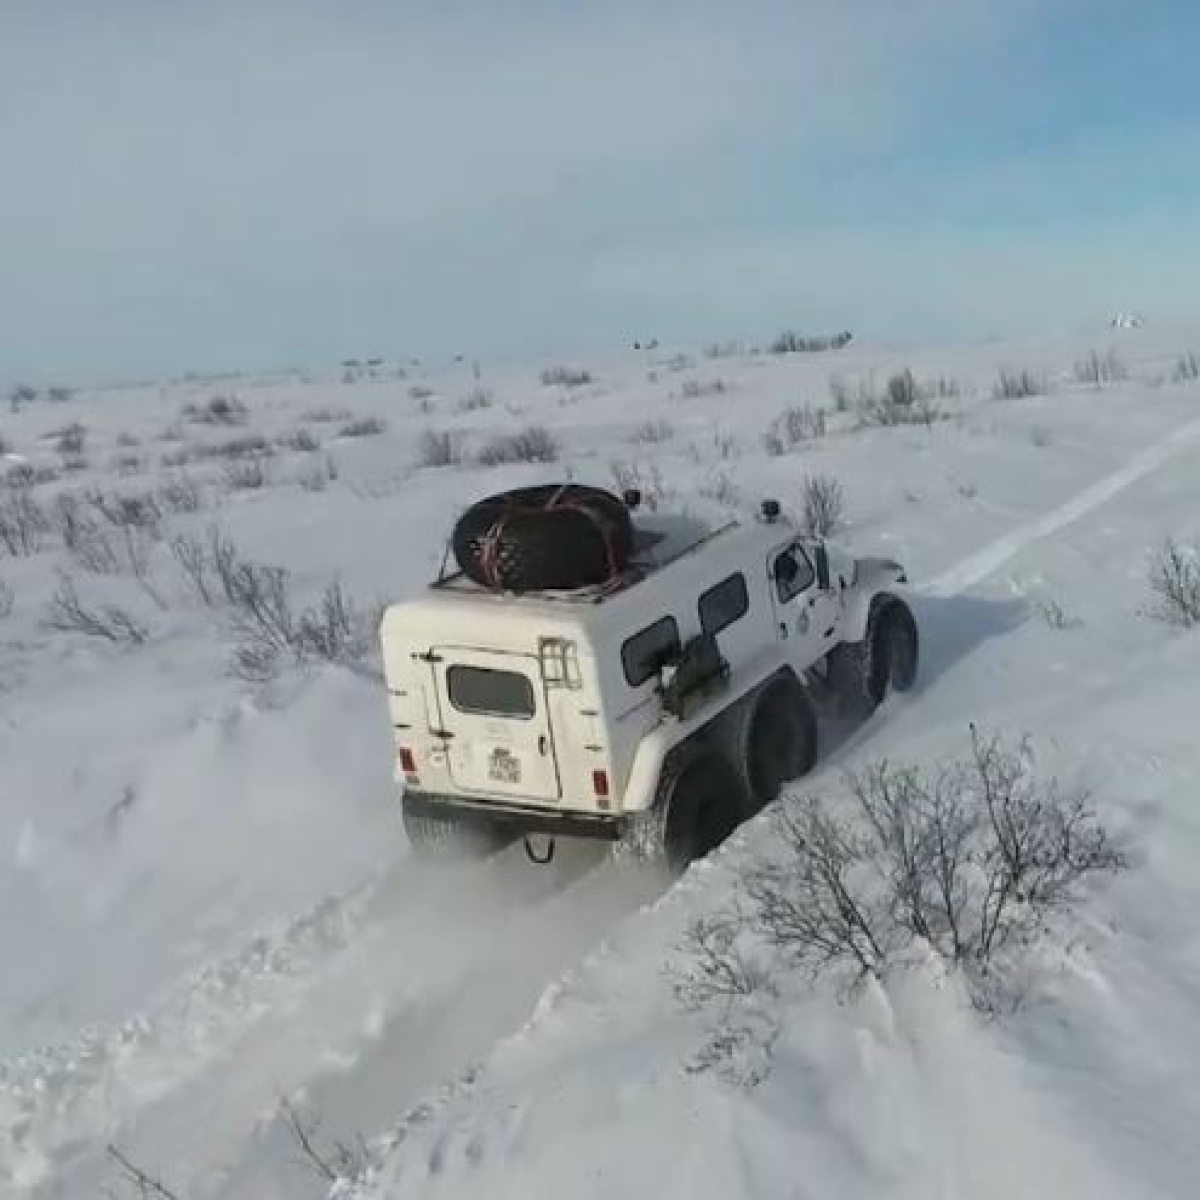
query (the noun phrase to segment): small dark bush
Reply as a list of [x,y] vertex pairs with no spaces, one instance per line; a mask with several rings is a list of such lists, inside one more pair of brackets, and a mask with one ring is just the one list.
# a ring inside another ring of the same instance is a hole
[[590,384],[593,380],[591,373],[585,369],[574,368],[567,366],[559,365],[545,368],[540,375],[541,383],[546,386],[560,386],[570,388],[574,388]]
[[833,477],[825,475],[807,476],[802,485],[802,501],[801,528],[809,537],[824,538],[831,536],[842,524],[844,511],[844,496],[840,483]]
[[1200,547],[1184,547],[1169,538],[1151,557],[1148,573],[1150,588],[1156,602],[1151,614],[1164,622],[1183,628],[1190,628],[1200,625]]
[[1106,384],[1124,381],[1128,378],[1128,371],[1123,361],[1114,349],[1102,354],[1093,350],[1084,358],[1075,363],[1074,374],[1077,381],[1100,388]]
[[385,421],[377,417],[368,417],[351,421],[343,425],[337,432],[340,437],[356,438],[379,435],[386,431],[387,425]]
[[482,466],[492,466],[514,463],[552,462],[557,461],[560,451],[559,443],[545,427],[534,425],[512,434],[498,437],[485,444],[478,452],[477,459]]
[[303,453],[310,453],[318,451],[321,447],[319,439],[307,428],[299,427],[281,436],[277,441],[280,446],[291,451]]
[[825,436],[827,431],[827,421],[825,409],[806,406],[791,406],[774,420],[764,437],[764,445],[769,454],[776,456],[784,454],[802,444]]
[[1028,370],[1014,371],[1002,368],[999,372],[993,391],[993,398],[998,399],[1020,399],[1046,395],[1049,389],[1047,380],[1043,377],[1036,376]]
[[445,467],[461,463],[463,455],[460,435],[454,431],[444,430],[427,430],[422,435],[420,445],[419,465],[430,468]]
[[184,417],[193,422],[211,425],[239,425],[247,420],[247,408],[235,395],[214,395],[204,405],[189,404],[184,406],[182,412]]

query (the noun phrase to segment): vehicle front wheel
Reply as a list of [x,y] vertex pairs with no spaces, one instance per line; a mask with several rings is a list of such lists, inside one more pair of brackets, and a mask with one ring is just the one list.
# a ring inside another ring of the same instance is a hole
[[916,679],[919,660],[919,634],[915,619],[908,605],[896,596],[881,596],[873,603],[865,635],[861,642],[839,644],[828,656],[829,682],[845,715],[863,719],[872,714],[891,691],[903,692],[911,689]]

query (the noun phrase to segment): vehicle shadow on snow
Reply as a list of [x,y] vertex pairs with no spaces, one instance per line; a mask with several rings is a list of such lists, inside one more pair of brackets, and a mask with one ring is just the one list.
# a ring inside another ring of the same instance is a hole
[[[921,655],[917,679],[910,695],[916,699],[936,685],[941,677],[992,639],[1008,635],[1030,618],[1023,601],[972,596],[931,596],[918,593],[911,597],[910,603],[920,631]],[[821,714],[822,761],[829,764],[850,745],[858,746],[871,739],[877,720],[853,721],[824,710]]]
[[921,661],[914,693],[918,694],[931,686],[947,671],[991,639],[1009,634],[1030,618],[1025,602],[1018,599],[996,599],[973,596],[956,596],[940,597],[916,594],[910,600],[921,634]]

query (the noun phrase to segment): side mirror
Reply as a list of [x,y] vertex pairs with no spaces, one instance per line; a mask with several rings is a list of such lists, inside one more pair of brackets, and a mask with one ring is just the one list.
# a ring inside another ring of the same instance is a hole
[[824,591],[830,589],[829,562],[826,548],[823,544],[816,547],[814,551],[814,562],[819,590]]

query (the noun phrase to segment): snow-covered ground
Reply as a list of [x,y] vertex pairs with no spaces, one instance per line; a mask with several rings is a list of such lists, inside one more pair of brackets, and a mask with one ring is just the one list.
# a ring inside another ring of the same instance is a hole
[[[1200,899],[1200,639],[1147,619],[1146,557],[1167,536],[1200,537],[1200,383],[1172,378],[1179,355],[1200,345],[1200,329],[1141,328],[1021,344],[713,357],[686,347],[614,354],[577,387],[541,383],[544,365],[388,369],[374,380],[283,376],[80,391],[65,401],[40,400],[0,419],[0,470],[63,466],[53,433],[76,421],[86,427],[81,464],[31,491],[46,509],[61,490],[141,493],[186,476],[200,486],[200,510],[164,513],[139,581],[117,544],[117,569],[90,572],[51,527],[31,554],[0,553],[0,581],[15,597],[0,637],[0,1194],[35,1198],[94,1196],[120,1184],[109,1143],[191,1200],[322,1196],[329,1183],[305,1165],[278,1112],[281,1096],[320,1123],[318,1145],[370,1143],[363,1197],[721,1196],[1184,1197],[1200,1190],[1200,943],[1192,919]],[[919,589],[925,656],[921,685],[837,745],[803,788],[836,788],[841,770],[883,756],[930,764],[962,752],[970,721],[1033,738],[1046,768],[1090,786],[1101,814],[1133,846],[1131,869],[1092,888],[1066,932],[1070,952],[1038,969],[1016,1014],[985,1022],[933,964],[847,999],[829,983],[797,980],[778,1002],[769,1068],[755,1088],[684,1068],[710,1030],[676,1003],[663,973],[690,918],[718,907],[773,834],[764,816],[663,896],[600,869],[591,847],[569,847],[549,871],[528,866],[518,850],[482,867],[427,872],[410,859],[399,827],[387,722],[375,665],[287,667],[268,685],[231,676],[227,615],[188,585],[168,543],[216,524],[248,559],[289,568],[301,607],[337,578],[362,609],[415,589],[438,568],[452,515],[474,495],[565,471],[601,484],[638,482],[654,501],[711,516],[752,511],[766,494],[796,505],[806,474],[834,475],[845,488],[848,544],[902,559]],[[856,393],[908,365],[919,380],[956,380],[960,394],[935,401],[952,417],[923,426],[862,429],[830,399],[831,374]],[[145,641],[123,645],[46,628],[42,618],[65,570],[86,604],[119,603],[146,628]],[[164,467],[162,458],[256,433],[273,443],[263,487],[231,489],[225,456]],[[480,467],[472,457],[487,440],[536,422],[561,442],[560,464]],[[827,407],[828,433],[772,456],[761,439],[782,409],[803,404]],[[1050,395],[1009,401],[990,397],[1000,366],[1050,378]],[[1114,348],[1130,377],[1098,388],[1073,381],[1075,362]],[[236,426],[212,426],[181,415],[221,391],[246,406]],[[464,462],[421,466],[428,430],[453,433]],[[306,452],[276,444],[301,425],[322,445]],[[385,432],[344,437],[346,422],[374,416]]]

